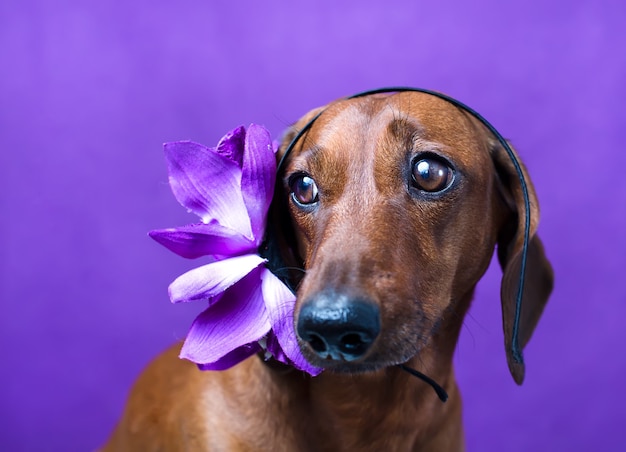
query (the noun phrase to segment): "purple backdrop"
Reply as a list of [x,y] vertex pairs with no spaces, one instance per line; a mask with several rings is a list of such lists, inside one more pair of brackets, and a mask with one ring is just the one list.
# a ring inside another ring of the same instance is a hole
[[148,230],[196,221],[175,202],[167,184],[162,142],[187,138],[211,145],[228,129],[253,122],[266,125],[277,137],[288,124],[313,107],[360,90],[389,85],[412,85],[445,91],[477,109],[514,142],[528,166],[540,197],[543,215],[540,232],[558,275],[554,294],[527,352],[527,378],[523,388],[515,386],[505,364],[499,306],[499,269],[494,265],[479,288],[456,354],[458,378],[463,391],[468,451],[564,451],[613,450],[626,443],[626,329],[626,155],[624,148],[626,85],[626,8],[623,1],[535,0],[521,2],[321,1],[302,7],[293,2],[180,1],[86,2],[3,0],[0,4],[0,300],[1,304],[0,449],[14,451],[89,451],[102,443],[118,418],[131,383],[152,357],[183,335],[200,306],[170,306],[165,288],[174,277],[196,265],[168,252],[145,236]]

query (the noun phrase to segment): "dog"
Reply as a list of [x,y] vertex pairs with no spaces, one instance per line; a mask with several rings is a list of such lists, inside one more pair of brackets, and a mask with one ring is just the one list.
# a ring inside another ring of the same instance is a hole
[[[476,285],[488,267],[495,248],[503,271],[501,298],[507,356],[514,379],[521,385],[525,366],[515,357],[510,338],[516,333],[522,348],[528,342],[552,290],[553,273],[537,233],[539,210],[535,191],[523,165],[516,169],[511,157],[485,125],[464,109],[423,91],[373,94],[340,100],[308,113],[288,131],[277,154],[280,159],[304,125],[317,118],[292,147],[280,174],[269,218],[285,268],[295,268],[289,279],[298,290],[293,322],[301,350],[310,363],[326,370],[314,378],[280,363],[255,356],[224,372],[200,372],[193,363],[178,359],[179,343],[153,361],[136,382],[121,420],[103,451],[464,451],[461,400],[451,360]],[[404,371],[407,367],[423,373],[446,390],[450,398],[443,404],[429,385]],[[515,324],[515,306],[523,255],[526,260],[522,309]],[[529,201],[524,205],[524,189]]]

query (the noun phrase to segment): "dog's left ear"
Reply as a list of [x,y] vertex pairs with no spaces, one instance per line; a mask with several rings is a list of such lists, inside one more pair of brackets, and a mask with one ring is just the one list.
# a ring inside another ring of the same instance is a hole
[[516,303],[520,282],[520,271],[523,255],[523,244],[526,213],[521,181],[510,157],[504,149],[499,145],[492,147],[492,156],[499,180],[499,187],[507,210],[505,220],[498,236],[498,258],[503,271],[501,290],[501,299],[506,352],[509,370],[517,384],[522,384],[525,373],[525,367],[522,355],[522,350],[529,340],[539,320],[553,287],[553,270],[545,255],[543,246],[536,232],[539,220],[539,209],[534,187],[522,163],[518,160],[525,178],[530,204],[530,226],[521,311],[517,334],[518,350],[514,350],[514,328]]

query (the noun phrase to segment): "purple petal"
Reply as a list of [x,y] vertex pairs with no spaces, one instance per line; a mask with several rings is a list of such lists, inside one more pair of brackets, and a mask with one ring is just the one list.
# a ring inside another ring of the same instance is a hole
[[206,223],[216,220],[222,225],[237,231],[245,236],[251,237],[251,227],[241,190],[241,170],[236,163],[208,148],[199,144],[188,141],[164,144],[168,168],[169,180],[171,188],[177,200],[189,210],[199,216]]
[[172,302],[174,303],[198,300],[203,299],[210,299],[220,294],[240,280],[266,260],[257,255],[253,254],[245,255],[226,259],[211,263],[191,270],[177,278],[169,287],[169,295]]
[[291,363],[281,347],[275,334],[271,330],[266,339],[265,348],[269,351],[273,358],[282,363],[286,364],[291,365]]
[[272,143],[272,148],[275,155],[278,151],[280,147],[280,142],[277,140],[273,140]]
[[263,269],[262,274],[262,286],[263,296],[269,317],[273,332],[280,346],[291,363],[297,368],[307,372],[312,375],[318,375],[322,370],[313,366],[305,359],[300,350],[296,335],[293,316],[295,303],[296,299],[294,294],[272,273],[267,269]]
[[253,355],[263,350],[257,341],[241,346],[212,363],[198,364],[198,368],[203,371],[210,370],[216,371],[225,370],[235,365]]
[[263,299],[260,281],[259,272],[256,271],[224,293],[219,302],[211,306],[199,315],[193,323],[182,348],[180,356],[197,363],[204,364],[214,363],[246,344],[257,341],[266,335],[270,329],[269,320]]
[[252,124],[248,129],[245,139],[245,150],[243,162],[241,186],[243,197],[249,216],[254,237],[258,246],[262,240],[267,212],[273,196],[276,173],[276,163],[272,145],[272,141],[269,133],[264,127]]
[[220,154],[225,156],[237,164],[240,169],[242,166],[246,132],[245,127],[241,126],[229,132],[223,137],[222,137],[217,146],[217,150]]
[[237,232],[214,221],[208,224],[200,223],[179,227],[150,231],[149,236],[170,250],[183,257],[192,259],[202,256],[234,256],[255,250],[255,244]]

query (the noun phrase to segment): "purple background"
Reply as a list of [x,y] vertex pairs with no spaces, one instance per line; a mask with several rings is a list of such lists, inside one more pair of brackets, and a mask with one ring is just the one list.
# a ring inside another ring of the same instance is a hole
[[224,132],[240,124],[263,123],[275,136],[309,109],[360,90],[390,85],[413,85],[447,92],[477,109],[514,142],[531,173],[542,204],[541,234],[557,274],[555,292],[526,354],[527,376],[524,387],[516,387],[505,364],[499,305],[499,269],[494,265],[478,289],[455,359],[463,397],[468,451],[557,451],[615,450],[626,443],[626,187],[624,146],[626,86],[626,7],[623,1],[384,1],[277,2],[191,1],[84,2],[3,0],[0,4],[0,294],[0,320],[0,449],[14,451],[87,451],[103,443],[119,416],[131,383],[151,358],[185,333],[200,305],[171,306],[165,288],[174,277],[199,264],[173,255],[146,237],[147,230],[195,221],[175,201],[168,187],[161,143],[189,138],[212,146]]

